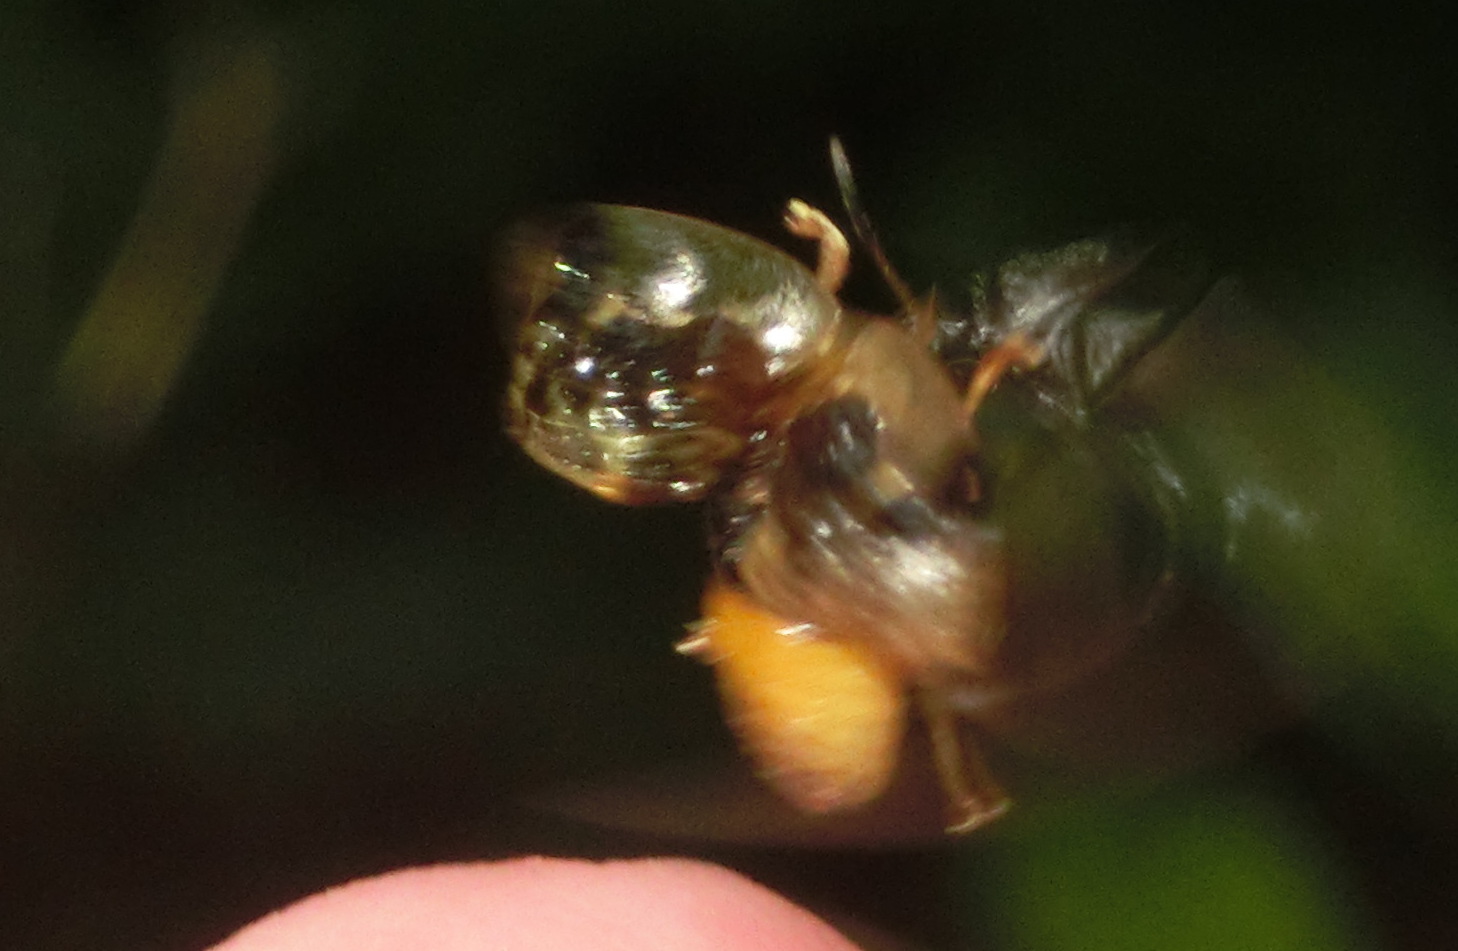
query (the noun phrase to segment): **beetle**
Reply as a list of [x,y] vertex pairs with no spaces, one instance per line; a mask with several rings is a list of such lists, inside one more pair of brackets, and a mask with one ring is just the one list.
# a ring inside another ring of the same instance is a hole
[[837,142],[833,160],[857,233],[902,301],[902,313],[891,318],[854,311],[836,297],[849,266],[849,243],[828,216],[797,200],[787,206],[786,228],[819,246],[815,272],[771,245],[698,219],[636,207],[584,205],[528,223],[509,242],[503,286],[515,344],[506,404],[507,432],[542,466],[608,501],[632,505],[708,500],[713,571],[698,620],[678,649],[713,664],[731,725],[767,780],[797,806],[814,813],[852,809],[878,797],[892,777],[913,698],[924,715],[955,831],[973,829],[1003,812],[1009,800],[953,722],[1014,693],[1047,688],[1098,664],[1160,618],[1176,595],[1188,488],[1155,439],[1118,409],[1122,383],[1212,287],[1203,259],[1184,236],[1122,234],[1016,258],[982,280],[964,311],[911,295],[889,265],[856,200],[847,164]]

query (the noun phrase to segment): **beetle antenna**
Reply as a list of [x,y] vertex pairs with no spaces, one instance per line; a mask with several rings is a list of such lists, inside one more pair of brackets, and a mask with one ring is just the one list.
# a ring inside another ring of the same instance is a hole
[[855,235],[877,265],[884,279],[903,307],[909,311],[917,305],[916,297],[891,264],[883,250],[876,232],[860,200],[849,159],[839,135],[832,135],[829,143],[831,162],[843,204],[848,215]]

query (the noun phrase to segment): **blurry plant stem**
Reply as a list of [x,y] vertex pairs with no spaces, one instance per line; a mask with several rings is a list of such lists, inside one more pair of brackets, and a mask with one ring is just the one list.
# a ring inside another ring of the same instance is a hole
[[201,35],[183,43],[175,75],[170,125],[130,228],[60,360],[54,379],[48,427],[37,427],[23,443],[0,446],[0,649],[10,647],[34,625],[67,579],[71,530],[91,521],[138,441],[149,429],[188,358],[276,157],[274,135],[281,104],[280,73],[267,35],[233,30],[220,35]]
[[267,44],[257,35],[200,44],[177,78],[171,124],[135,218],[96,295],[68,345],[57,372],[55,398],[60,411],[62,438],[78,439],[96,448],[125,446],[148,429],[187,359],[275,158],[273,135],[280,99],[278,70]]

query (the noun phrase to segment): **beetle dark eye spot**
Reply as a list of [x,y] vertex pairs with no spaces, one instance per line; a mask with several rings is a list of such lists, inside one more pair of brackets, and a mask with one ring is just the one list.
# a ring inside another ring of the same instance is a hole
[[831,486],[845,486],[865,476],[876,462],[879,421],[869,404],[861,397],[848,395],[826,403],[795,421],[789,434],[789,441],[793,451],[806,471],[817,473],[820,480]]
[[878,419],[867,402],[860,397],[844,397],[827,405],[828,440],[824,448],[824,461],[827,472],[847,481],[863,477],[875,463],[877,454]]

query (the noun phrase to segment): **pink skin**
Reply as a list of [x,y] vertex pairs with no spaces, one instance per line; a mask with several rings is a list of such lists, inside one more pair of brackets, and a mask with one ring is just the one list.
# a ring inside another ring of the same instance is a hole
[[601,863],[566,859],[526,858],[501,862],[448,865],[403,870],[352,882],[309,897],[258,920],[213,949],[219,951],[580,951],[587,949],[647,951],[855,951],[854,946],[828,925],[767,889],[721,867],[689,860],[655,859]]

